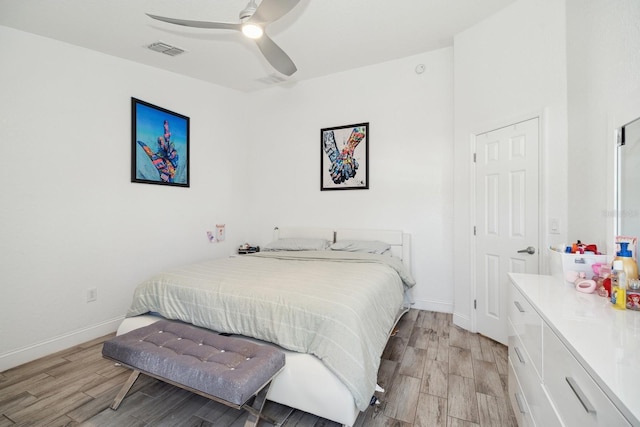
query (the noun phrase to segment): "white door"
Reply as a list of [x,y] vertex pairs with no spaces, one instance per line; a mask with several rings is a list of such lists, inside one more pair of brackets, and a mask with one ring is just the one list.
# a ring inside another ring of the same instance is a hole
[[476,190],[475,269],[475,310],[477,331],[503,344],[507,344],[507,296],[509,280],[507,272],[538,273],[539,258],[538,217],[538,173],[539,119],[535,118],[485,133],[476,136],[476,165],[475,183]]

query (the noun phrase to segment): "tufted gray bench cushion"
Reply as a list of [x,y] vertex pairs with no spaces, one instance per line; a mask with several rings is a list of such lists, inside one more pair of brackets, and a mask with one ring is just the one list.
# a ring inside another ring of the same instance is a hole
[[[258,393],[285,365],[285,354],[278,349],[219,334],[184,323],[163,320],[116,337],[105,342],[103,348],[103,356],[127,366],[141,372],[216,399],[241,408],[250,398]],[[133,377],[131,383],[119,400],[122,400],[135,380]]]

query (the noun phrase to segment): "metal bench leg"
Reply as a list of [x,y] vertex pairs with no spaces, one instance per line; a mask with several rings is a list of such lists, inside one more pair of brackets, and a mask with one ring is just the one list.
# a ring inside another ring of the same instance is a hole
[[133,385],[139,376],[141,372],[138,370],[133,370],[127,381],[125,383],[116,396],[111,406],[111,409],[117,410],[122,401]]
[[266,401],[266,397],[271,383],[268,384],[259,391],[254,400],[251,406],[245,406],[244,408],[249,414],[244,426],[245,427],[256,427],[259,421],[262,416],[262,412],[264,405]]

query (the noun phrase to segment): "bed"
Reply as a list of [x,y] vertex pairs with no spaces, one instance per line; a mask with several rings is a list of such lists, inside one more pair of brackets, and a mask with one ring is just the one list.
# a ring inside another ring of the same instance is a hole
[[162,272],[137,286],[130,309],[116,334],[122,334],[164,318],[178,320],[269,345],[276,345],[286,352],[286,366],[270,387],[268,399],[351,427],[359,414],[366,409],[375,390],[377,373],[381,356],[389,336],[395,325],[411,304],[410,289],[415,283],[410,272],[410,236],[400,231],[283,227],[274,229],[273,241],[262,252],[207,261]]

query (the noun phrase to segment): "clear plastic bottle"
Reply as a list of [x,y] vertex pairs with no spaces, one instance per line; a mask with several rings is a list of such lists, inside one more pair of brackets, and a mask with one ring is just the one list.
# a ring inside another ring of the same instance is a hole
[[613,265],[613,269],[611,277],[611,303],[617,308],[624,309],[626,305],[626,291],[627,279],[622,260],[614,260]]

